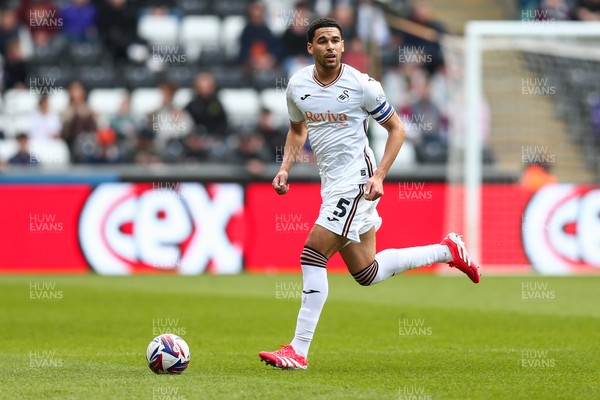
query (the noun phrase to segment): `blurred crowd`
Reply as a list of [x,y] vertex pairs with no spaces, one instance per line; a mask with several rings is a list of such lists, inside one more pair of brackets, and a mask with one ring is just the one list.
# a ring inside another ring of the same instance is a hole
[[573,20],[586,21],[600,21],[600,1],[596,0],[520,0],[521,18],[526,20],[539,21],[569,21]]
[[[277,8],[277,2],[192,0],[61,0],[22,0],[5,3],[0,10],[1,91],[29,90],[30,77],[45,78],[36,68],[35,56],[52,53],[58,48],[69,48],[84,43],[100,44],[102,51],[98,58],[115,63],[148,66],[151,45],[139,35],[138,22],[143,15],[170,15],[180,18],[190,13],[238,13],[246,18],[238,40],[239,50],[235,64],[247,80],[264,72],[287,79],[298,69],[313,62],[306,52],[305,30],[311,20],[321,16],[330,16],[338,20],[344,28],[345,50],[342,61],[368,73],[382,82],[389,99],[406,123],[409,141],[414,147],[415,163],[441,163],[446,161],[448,123],[447,90],[444,83],[445,66],[439,38],[445,31],[444,24],[436,19],[431,4],[425,0],[391,0],[380,3],[370,0],[309,0],[292,3],[289,8]],[[286,121],[276,118],[273,110],[262,107],[255,126],[236,126],[218,95],[220,88],[214,70],[190,62],[195,68],[192,82],[193,94],[187,105],[177,106],[173,96],[182,85],[165,78],[157,83],[163,98],[160,107],[141,118],[132,114],[130,97],[123,99],[115,115],[103,116],[93,110],[88,103],[89,87],[83,79],[71,79],[65,86],[69,103],[60,114],[52,110],[46,93],[39,93],[37,110],[28,120],[28,127],[13,135],[18,144],[15,154],[5,161],[16,164],[38,165],[38,161],[28,151],[28,140],[60,140],[68,147],[70,162],[83,164],[228,162],[246,165],[251,172],[260,173],[264,164],[279,161],[287,130]],[[581,0],[576,5],[563,0],[522,1],[523,9],[548,10],[534,15],[560,19],[600,19],[600,3],[595,0]],[[275,31],[268,21],[275,17],[285,21],[285,29]],[[385,17],[387,12],[401,17],[399,22]],[[0,125],[0,139],[5,136]],[[304,150],[310,155],[310,145]]]

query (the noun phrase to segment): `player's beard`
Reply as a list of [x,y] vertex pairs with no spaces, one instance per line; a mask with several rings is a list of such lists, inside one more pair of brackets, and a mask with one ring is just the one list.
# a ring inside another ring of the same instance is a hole
[[326,55],[323,55],[319,60],[319,64],[323,69],[328,70],[335,70],[340,64],[340,57],[336,54],[335,62],[331,63],[330,64],[327,60]]

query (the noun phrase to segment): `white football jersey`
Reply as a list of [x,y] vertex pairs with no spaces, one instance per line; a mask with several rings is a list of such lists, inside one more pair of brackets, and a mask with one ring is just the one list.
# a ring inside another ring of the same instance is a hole
[[290,78],[287,88],[287,103],[289,116],[291,123],[300,123],[305,121],[311,146],[316,157],[322,184],[322,191],[341,185],[365,183],[373,173],[376,167],[375,158],[368,142],[367,133],[368,117],[372,116],[378,123],[383,124],[394,115],[394,109],[387,102],[380,83],[367,75],[345,64],[341,64],[341,71],[337,78],[326,86],[316,79],[313,65],[302,68]]

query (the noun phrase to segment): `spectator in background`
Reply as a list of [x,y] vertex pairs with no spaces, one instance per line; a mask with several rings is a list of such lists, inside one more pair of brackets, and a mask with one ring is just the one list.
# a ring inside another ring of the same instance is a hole
[[280,54],[280,44],[278,39],[272,32],[266,24],[265,19],[265,8],[264,3],[254,0],[249,3],[247,10],[247,22],[240,36],[240,50],[239,59],[248,74],[255,70],[268,70],[272,69],[277,65]]
[[414,5],[409,19],[423,27],[410,32],[402,32],[403,40],[404,55],[410,60],[412,58],[425,56],[426,62],[420,64],[432,75],[444,66],[444,61],[443,54],[439,40],[440,35],[447,31],[441,22],[435,20],[433,16],[433,12],[431,4],[426,0],[418,0]]
[[98,129],[94,135],[89,135],[86,139],[87,143],[82,150],[82,162],[88,164],[113,164],[121,161],[121,155],[117,143],[117,136],[114,130],[109,126],[105,126]]
[[130,46],[143,43],[137,34],[137,11],[133,5],[125,0],[106,0],[99,5],[97,18],[99,33],[107,49],[113,56],[116,60],[125,61],[130,58],[129,54]]
[[227,117],[225,110],[216,93],[216,85],[214,77],[211,73],[203,72],[197,75],[194,82],[194,96],[185,108],[193,120],[195,125],[193,132],[185,138],[186,148],[186,154],[189,159],[200,161],[206,161],[210,158],[218,158],[225,153],[225,141],[229,133],[229,129]]
[[154,144],[152,132],[148,129],[143,129],[137,134],[135,146],[126,149],[124,160],[125,162],[145,165],[162,163],[162,159]]
[[[225,144],[215,146],[215,142],[211,140],[211,138],[206,135],[195,132],[185,137],[185,160],[188,162],[206,162],[212,159],[218,159],[222,157],[226,150]],[[216,153],[216,157],[212,155]]]
[[370,43],[378,47],[386,46],[390,40],[390,30],[384,16],[383,12],[380,7],[374,4],[374,0],[360,0],[358,6],[356,13],[357,18],[356,23],[356,33],[366,45]]
[[283,157],[283,150],[285,143],[287,131],[286,126],[277,126],[273,113],[267,108],[262,107],[256,130],[262,136],[271,155],[271,160],[272,162],[277,160],[278,156]]
[[18,17],[16,11],[12,9],[0,10],[0,54],[4,57],[6,57],[6,48],[8,43],[14,40],[19,41],[24,59],[29,59],[33,52],[33,44],[29,30],[19,24]]
[[5,90],[16,88],[24,89],[28,86],[26,84],[28,76],[31,72],[31,68],[28,62],[24,60],[21,50],[21,45],[18,39],[13,39],[6,44],[6,57],[3,69],[3,81]]
[[61,31],[63,25],[63,21],[59,14],[58,10],[55,6],[52,0],[21,0],[17,13],[20,21],[24,26],[28,27],[31,33],[35,46],[44,46],[48,45],[55,35]]
[[531,192],[536,192],[544,186],[548,184],[558,183],[557,179],[550,171],[550,164],[541,162],[532,162],[527,164],[521,178],[520,183],[523,188]]
[[175,0],[145,0],[142,4],[143,9],[141,10],[141,14],[160,15],[172,15],[177,17],[181,17],[181,12],[176,6]]
[[115,132],[117,140],[121,141],[135,138],[138,133],[138,125],[131,113],[130,106],[130,98],[125,96],[120,106],[117,114],[112,117],[109,122],[109,127]]
[[539,21],[563,21],[572,20],[574,17],[571,10],[565,0],[542,0],[535,15],[535,19]]
[[347,64],[361,71],[369,71],[369,58],[363,41],[357,35],[355,37],[349,40],[345,40],[345,50],[343,56],[343,61]]
[[446,161],[447,155],[447,135],[446,133],[448,121],[439,108],[435,105],[431,99],[431,80],[427,79],[423,82],[413,83],[413,90],[417,97],[410,105],[402,108],[400,114],[407,130],[407,136],[415,145],[417,152],[417,160],[422,163],[436,162],[440,163]]
[[306,1],[300,1],[296,3],[292,12],[292,18],[288,23],[289,25],[283,34],[281,40],[283,51],[283,65],[288,77],[301,68],[312,63],[312,59],[307,52],[307,43],[306,30],[312,16],[310,10]]
[[600,21],[600,0],[578,0],[576,8],[576,15],[579,20],[586,21]]
[[273,162],[273,159],[265,145],[265,139],[258,131],[248,131],[246,132],[242,132],[239,136],[239,143],[235,152],[235,157],[238,163],[244,165],[247,171],[253,175],[261,175],[264,171],[265,167],[265,163]]
[[19,40],[19,30],[18,23],[16,17],[16,13],[9,9],[0,10],[0,54],[4,57],[6,57],[6,48],[9,41]]
[[228,131],[228,122],[226,113],[224,108],[217,96],[215,79],[211,73],[206,72],[202,72],[195,77],[194,86],[194,96],[185,108],[194,121],[197,130],[210,135],[221,136],[225,136]]
[[80,159],[76,151],[76,142],[80,136],[89,136],[95,133],[97,129],[97,124],[96,117],[87,103],[87,90],[81,82],[77,81],[72,81],[69,86],[69,103],[63,117],[63,124],[61,132],[61,136],[65,141],[70,151],[72,162],[76,162]]
[[159,109],[151,113],[148,117],[148,127],[152,132],[156,147],[162,150],[164,159],[175,160],[184,156],[183,139],[192,131],[193,125],[193,121],[188,112],[178,109],[173,103],[173,99],[177,88],[175,84],[171,83],[162,83],[160,87],[163,99],[163,103]]
[[356,23],[355,10],[351,4],[347,2],[340,2],[332,9],[331,17],[340,23],[343,29],[344,41],[346,42],[352,39],[357,36],[356,27]]
[[50,110],[48,97],[46,95],[42,95],[38,102],[38,109],[32,116],[30,120],[29,137],[36,140],[47,140],[60,138],[60,136],[62,125],[58,114]]
[[600,94],[596,93],[591,95],[589,100],[590,114],[590,120],[592,124],[593,140],[597,150],[600,152]]
[[26,133],[19,133],[16,137],[18,148],[16,154],[11,157],[8,161],[9,165],[20,166],[36,166],[39,164],[37,159],[36,159],[35,155],[31,154],[29,150],[29,139]]
[[72,0],[70,3],[60,10],[60,17],[63,23],[62,32],[69,41],[74,42],[89,42],[97,39],[98,34],[96,26],[96,10],[94,5],[88,0]]
[[120,154],[127,154],[131,152],[137,141],[137,137],[139,133],[139,127],[138,123],[131,113],[130,108],[130,98],[125,96],[119,108],[118,113],[109,120],[108,125],[115,134],[116,144],[119,150]]

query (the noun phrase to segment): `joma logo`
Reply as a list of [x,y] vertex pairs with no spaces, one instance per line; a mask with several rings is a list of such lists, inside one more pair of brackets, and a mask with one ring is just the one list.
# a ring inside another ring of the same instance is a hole
[[306,119],[312,122],[330,122],[347,121],[348,117],[346,113],[333,113],[328,109],[327,112],[315,113],[308,111],[305,112]]

